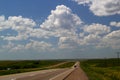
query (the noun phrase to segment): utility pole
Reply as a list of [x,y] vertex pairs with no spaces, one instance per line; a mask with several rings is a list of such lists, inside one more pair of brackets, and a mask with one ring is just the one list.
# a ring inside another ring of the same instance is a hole
[[119,58],[120,52],[117,52],[118,64],[119,66]]

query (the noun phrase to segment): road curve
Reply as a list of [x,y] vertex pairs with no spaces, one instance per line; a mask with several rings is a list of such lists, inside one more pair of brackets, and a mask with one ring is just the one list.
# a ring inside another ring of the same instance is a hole
[[80,63],[78,62],[77,62],[70,68],[61,69],[57,69],[43,70],[39,71],[29,72],[17,74],[10,75],[4,76],[0,76],[0,80],[88,80],[88,78],[84,72],[80,67]]
[[88,78],[84,72],[80,67],[80,63],[78,62],[76,62],[72,67],[72,68],[63,73],[62,73],[59,75],[49,80],[88,80]]

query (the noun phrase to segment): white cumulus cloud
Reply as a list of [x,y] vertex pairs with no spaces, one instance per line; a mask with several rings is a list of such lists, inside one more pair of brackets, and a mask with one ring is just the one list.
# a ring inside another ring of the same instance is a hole
[[[24,18],[21,16],[11,16],[7,18],[6,20],[4,16],[1,16],[0,19],[2,24],[4,23],[5,25],[1,25],[2,27],[1,32],[2,31],[9,28],[17,32],[18,34],[15,36],[10,36],[12,35],[6,36],[2,36],[3,40],[7,40],[12,42],[14,40],[18,41],[20,40],[24,41],[25,40],[29,40],[27,41],[31,40],[29,39],[30,37],[35,38],[34,41],[30,42],[26,44],[17,44],[17,45],[13,43],[12,46],[12,50],[27,49],[35,49],[39,51],[39,50],[43,51],[52,49],[54,49],[50,47],[54,44],[50,44],[46,42],[37,41],[35,40],[36,38],[41,39],[45,38],[47,40],[48,38],[51,39],[51,37],[55,37],[59,39],[58,43],[58,47],[62,46],[63,45],[71,45],[65,47],[72,47],[76,45],[74,44],[78,39],[78,34],[76,32],[77,30],[83,22],[82,21],[76,14],[74,14],[70,8],[65,6],[66,5],[58,5],[55,10],[51,10],[51,14],[48,17],[40,26],[41,27],[33,28],[37,25],[36,24],[33,20],[28,18]],[[62,41],[61,43],[61,38],[64,37],[69,41]],[[9,24],[10,25],[8,28],[7,25]],[[3,28],[5,26],[7,26],[6,27],[5,29]],[[11,45],[12,44],[8,44],[7,46]]]
[[88,4],[89,8],[95,15],[100,16],[107,16],[111,15],[120,14],[120,0],[73,0],[79,3],[77,4]]
[[85,27],[84,26],[84,31],[89,33],[92,34],[96,34],[96,35],[109,33],[110,31],[110,27],[109,27],[105,25],[100,24],[96,23],[98,24],[92,23],[94,24],[89,25]]
[[[6,41],[3,47],[3,48],[11,50],[11,51],[32,50],[43,52],[46,51],[52,51],[58,49],[78,49],[91,46],[92,47],[100,46],[104,47],[102,45],[113,48],[120,48],[120,39],[119,34],[120,36],[120,30],[115,31],[111,32],[112,31],[110,27],[109,26],[98,23],[92,23],[89,25],[85,24],[81,24],[84,23],[80,18],[80,17],[73,13],[71,9],[68,7],[64,5],[58,5],[55,10],[51,10],[51,13],[43,23],[39,26],[35,27],[37,25],[35,21],[31,19],[22,17],[23,16],[10,16],[7,18],[4,17],[6,16],[0,16],[0,32],[1,32],[8,29],[15,31],[17,33],[11,33],[16,35],[11,35],[9,32],[8,35],[0,35],[0,39],[4,41]],[[84,0],[75,0],[80,3],[78,4],[83,4],[85,3],[89,4],[90,8],[92,6],[95,0],[92,1],[88,0],[82,1]],[[110,25],[113,26],[119,27],[119,22],[111,22]],[[100,5],[103,1],[106,5],[106,1],[101,0]],[[104,6],[103,4],[103,8],[105,8]],[[95,1],[98,2],[100,1]]]
[[31,40],[29,43],[25,44],[16,44],[11,42],[7,42],[9,43],[1,47],[3,48],[10,51],[11,52],[21,51],[22,49],[22,51],[26,50],[24,51],[28,50],[32,50],[40,52],[39,51],[41,52],[50,51],[54,50],[53,45],[49,43],[42,41]]
[[32,40],[31,42],[25,45],[26,50],[27,49],[31,49],[39,51],[44,51],[42,52],[47,51],[52,51],[53,50],[52,45],[52,44],[42,41],[36,41]]
[[67,49],[65,48],[73,49],[78,47],[79,45],[79,38],[76,37],[78,36],[75,36],[71,37],[60,37],[59,39],[59,43],[58,44],[60,49]]
[[101,41],[101,37],[97,35],[92,34],[88,34],[90,35],[84,37],[83,42],[85,45],[90,45],[97,46],[100,41]]
[[10,29],[16,31],[18,34],[15,36],[5,36],[4,39],[7,40],[18,40],[27,39],[29,34],[33,29],[34,26],[35,28],[36,24],[33,20],[28,18],[24,18],[21,16],[9,16],[8,19],[5,19],[5,16],[0,16],[0,31],[5,31],[3,30]]
[[36,29],[34,29],[30,35],[33,37],[41,38],[41,37],[46,38],[53,37],[51,36],[58,37],[67,36],[71,36],[76,35],[76,32],[75,32],[79,26],[83,23],[81,20],[76,14],[72,13],[71,9],[67,7],[64,5],[58,5],[55,10],[51,10],[51,13],[48,17],[40,26],[40,28]]
[[114,49],[120,49],[120,30],[116,30],[118,31],[114,31],[106,35],[103,39],[104,46],[105,45],[107,45],[105,46],[110,47]]
[[77,2],[79,4],[88,4],[93,0],[71,0]]
[[120,27],[120,22],[113,21],[111,22],[110,23],[111,26]]
[[79,26],[82,22],[79,17],[75,14],[72,13],[71,9],[63,5],[58,5],[55,10],[52,10],[50,15],[48,17],[46,21],[45,19],[45,22],[41,25],[39,26],[43,29],[51,30],[55,30],[59,28],[66,29],[68,30],[73,29],[77,27],[78,27],[78,24]]
[[86,36],[85,35],[81,42],[84,43],[80,45],[87,46],[91,46],[92,47],[93,46],[95,48],[107,48],[116,49],[120,49],[120,35],[119,37],[120,33],[120,30],[115,30],[117,31],[113,31],[103,35],[104,36],[93,34],[91,34],[91,33]]

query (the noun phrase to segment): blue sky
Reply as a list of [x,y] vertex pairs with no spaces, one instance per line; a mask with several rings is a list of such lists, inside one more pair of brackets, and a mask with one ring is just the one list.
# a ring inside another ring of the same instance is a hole
[[30,1],[24,0],[9,0],[11,1],[5,0],[0,0],[0,60],[32,59],[72,59],[81,58],[79,59],[86,58],[106,58],[104,57],[112,58],[116,57],[116,52],[120,50],[120,1],[118,0],[100,0],[102,1],[96,0],[43,0],[28,0]]

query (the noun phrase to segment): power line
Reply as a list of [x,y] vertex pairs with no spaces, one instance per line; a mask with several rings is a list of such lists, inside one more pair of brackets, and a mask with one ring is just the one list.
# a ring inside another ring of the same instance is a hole
[[117,58],[119,59],[120,52],[117,52]]
[[118,64],[119,66],[119,58],[120,52],[117,52]]

